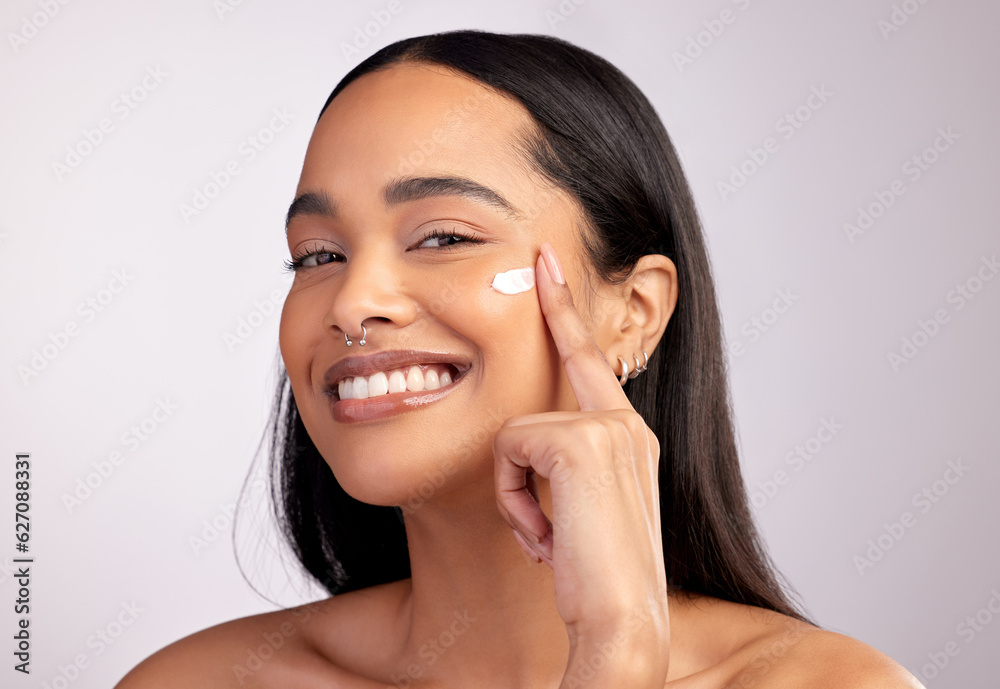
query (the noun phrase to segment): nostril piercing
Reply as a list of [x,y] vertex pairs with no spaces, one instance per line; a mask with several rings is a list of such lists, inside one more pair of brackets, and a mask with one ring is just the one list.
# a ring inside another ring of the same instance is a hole
[[[364,346],[366,343],[366,338],[367,332],[366,328],[362,323],[362,335],[358,343],[360,346]],[[353,344],[350,338],[348,333],[344,331],[346,346],[350,347]]]

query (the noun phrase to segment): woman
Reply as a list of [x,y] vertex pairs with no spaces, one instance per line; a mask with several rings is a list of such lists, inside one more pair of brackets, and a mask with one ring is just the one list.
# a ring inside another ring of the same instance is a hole
[[165,686],[530,687],[920,686],[906,671],[871,647],[813,626],[786,596],[761,546],[747,507],[729,412],[721,329],[707,257],[690,193],[666,133],[648,101],[624,75],[601,58],[552,37],[460,31],[405,40],[381,50],[349,73],[331,94],[314,129],[286,229],[295,279],[282,313],[280,343],[287,376],[279,392],[275,425],[276,496],[284,529],[304,567],[334,595],[319,603],[229,622],[183,639],[146,660],[121,682],[122,689]]

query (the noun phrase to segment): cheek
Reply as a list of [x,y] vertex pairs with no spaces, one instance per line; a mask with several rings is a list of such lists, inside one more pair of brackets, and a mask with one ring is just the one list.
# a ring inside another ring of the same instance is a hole
[[474,267],[470,263],[457,267],[422,291],[419,298],[430,317],[466,340],[477,354],[472,374],[476,384],[478,400],[504,417],[565,407],[566,403],[557,392],[559,377],[559,357],[546,326],[535,286],[518,294],[506,295],[492,288],[491,284],[498,273],[521,267],[533,266],[534,262],[530,255],[485,261]]
[[321,326],[317,329],[317,322],[308,307],[308,302],[293,292],[287,296],[282,309],[279,327],[279,346],[284,364],[293,386],[300,385],[304,379],[308,381],[308,354],[316,348],[318,334],[320,336]]
[[[480,374],[490,381],[483,389],[496,405],[512,415],[534,413],[568,407],[559,390],[561,367],[558,352],[552,340],[538,301],[536,287],[517,294],[503,294],[490,286],[495,274],[512,267],[508,262],[481,276],[480,283],[467,291],[466,307],[471,314],[463,331],[475,336],[483,355],[483,365]],[[530,260],[520,265],[533,265]]]

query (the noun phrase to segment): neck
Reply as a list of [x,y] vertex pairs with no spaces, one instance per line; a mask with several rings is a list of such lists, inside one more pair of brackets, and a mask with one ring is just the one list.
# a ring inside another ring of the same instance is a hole
[[[405,516],[411,571],[410,589],[402,611],[409,631],[399,663],[413,679],[447,676],[449,684],[490,685],[513,687],[539,684],[539,679],[551,677],[557,686],[567,663],[569,648],[565,625],[556,610],[552,570],[546,564],[533,562],[516,543],[511,530],[496,510],[491,479],[430,501]],[[539,479],[538,488],[541,505],[551,515],[548,483]]]

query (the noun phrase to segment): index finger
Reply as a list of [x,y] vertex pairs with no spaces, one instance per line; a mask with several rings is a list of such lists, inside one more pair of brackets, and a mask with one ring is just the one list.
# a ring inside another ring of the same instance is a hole
[[[543,241],[540,255],[536,263],[536,289],[541,308],[559,353],[564,368],[581,410],[588,411],[607,409],[633,409],[608,361],[588,330],[573,301],[572,294],[565,280],[561,265],[551,245]],[[563,278],[560,283],[556,276]]]

